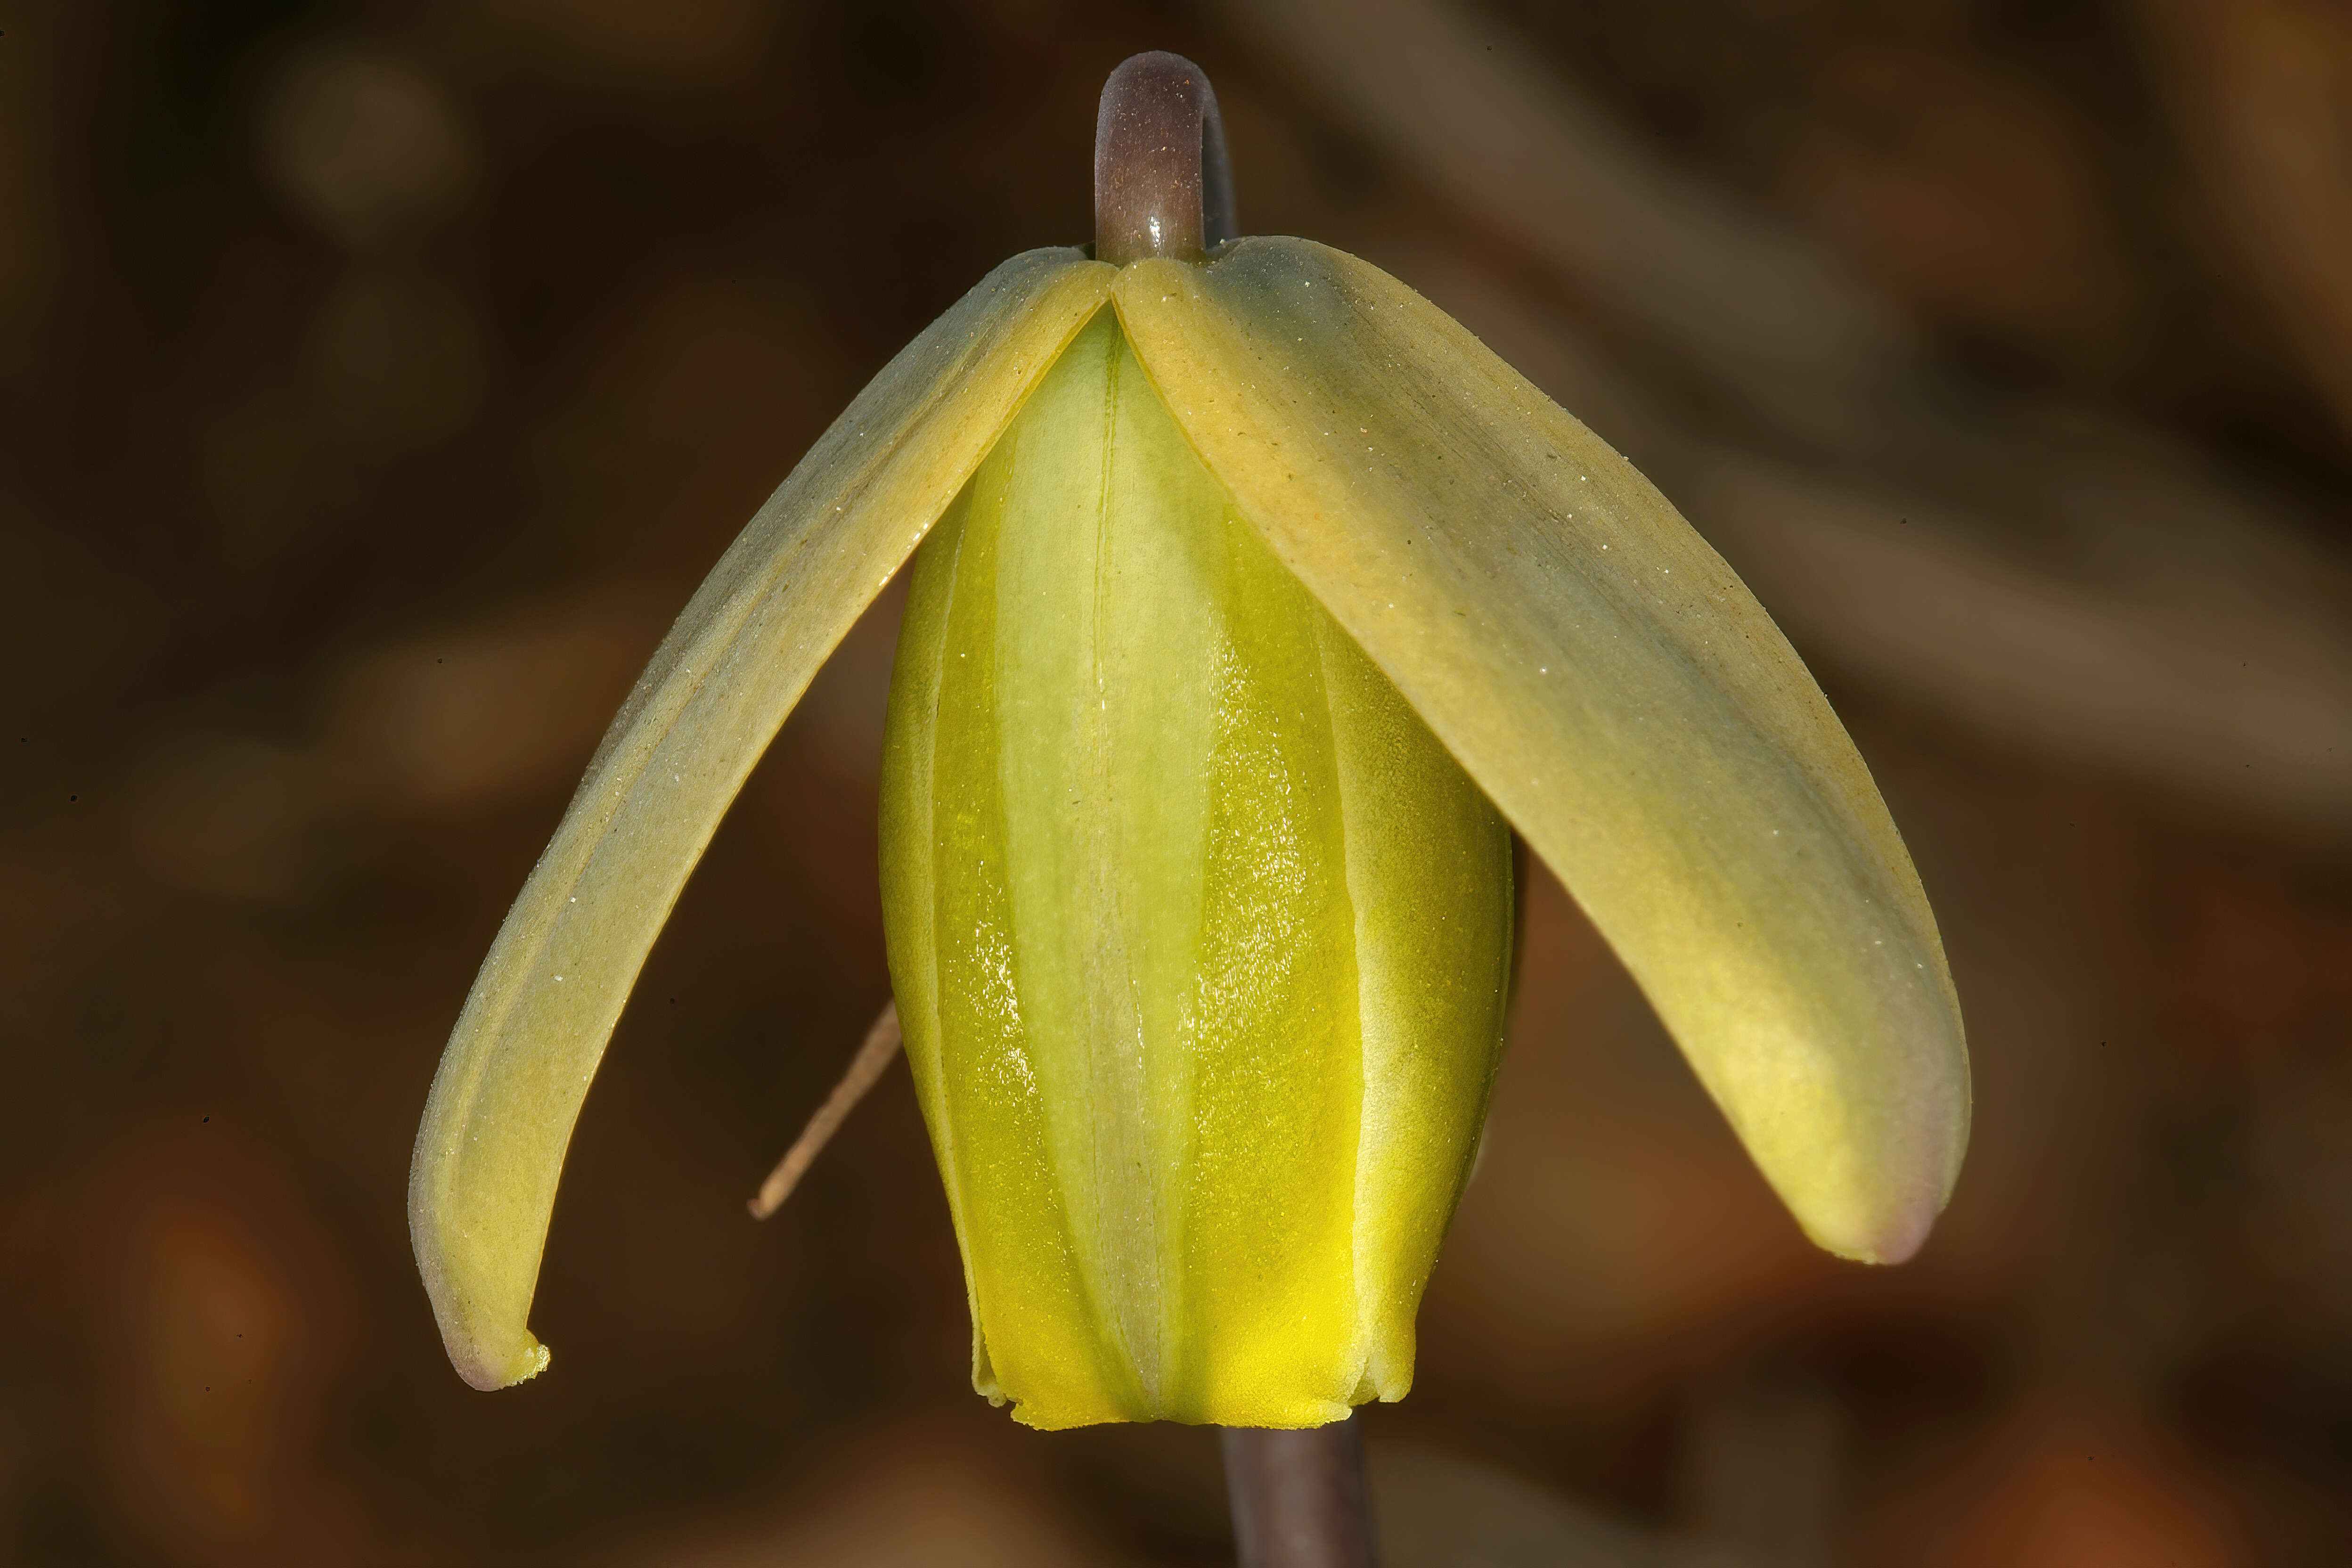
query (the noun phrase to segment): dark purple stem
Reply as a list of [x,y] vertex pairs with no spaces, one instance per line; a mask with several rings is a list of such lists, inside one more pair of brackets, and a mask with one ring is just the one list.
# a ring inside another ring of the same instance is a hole
[[1228,1427],[1222,1430],[1224,1465],[1240,1568],[1375,1568],[1376,1559],[1369,1514],[1358,1423],[1353,1419],[1300,1431]]
[[1095,163],[1096,258],[1119,266],[1155,256],[1195,261],[1237,232],[1231,174],[1215,95],[1203,70],[1174,53],[1155,51],[1132,56],[1110,74],[1100,99]]

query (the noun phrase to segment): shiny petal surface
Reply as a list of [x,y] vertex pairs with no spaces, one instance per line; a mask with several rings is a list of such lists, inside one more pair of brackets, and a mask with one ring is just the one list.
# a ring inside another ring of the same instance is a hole
[[1969,1086],[1959,1012],[1932,917],[1910,860],[1861,759],[1792,648],[1727,565],[1631,465],[1427,301],[1369,264],[1305,240],[1245,239],[1206,266],[1149,260],[1123,270],[1113,298],[1136,352],[1204,463],[1272,547],[1379,665],[1570,890],[1622,958],[1773,1185],[1816,1242],[1846,1257],[1892,1262],[1915,1251],[1949,1193],[1967,1139]]
[[1107,311],[1074,342],[925,544],[914,565],[888,723],[880,817],[885,920],[906,1042],[962,1244],[975,1321],[975,1384],[1038,1427],[1157,1419],[1287,1428],[1338,1419],[1363,1399],[1401,1397],[1412,1381],[1414,1312],[1473,1155],[1500,1047],[1512,921],[1509,835],[1496,812],[1402,698],[1266,547],[1189,449]]
[[497,937],[442,1058],[419,1132],[411,1173],[410,1217],[415,1249],[454,1364],[475,1387],[499,1387],[536,1373],[548,1357],[526,1325],[563,1154],[588,1085],[647,952],[729,804],[824,659],[956,494],[1064,346],[1104,301],[1115,271],[1070,250],[1030,252],[1000,267],[890,363],[829,429],[749,524],[684,611],[604,740],[569,809]]

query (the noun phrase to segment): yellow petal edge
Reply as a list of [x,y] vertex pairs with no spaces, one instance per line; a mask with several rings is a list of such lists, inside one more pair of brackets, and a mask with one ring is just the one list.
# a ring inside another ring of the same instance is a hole
[[415,1251],[453,1363],[474,1387],[498,1388],[536,1374],[549,1356],[526,1326],[563,1156],[591,1079],[650,947],[730,801],[824,658],[953,498],[1045,371],[1108,296],[1116,271],[1071,249],[1029,252],[1001,266],[887,365],[826,432],[746,527],[684,611],[605,735],[573,800],[496,938],[448,1043],[432,1087],[412,1162],[409,1208]]
[[1960,1016],[1936,928],[1914,868],[1864,763],[1797,655],[1729,567],[1627,461],[1426,300],[1369,264],[1308,241],[1259,237],[1234,242],[1206,266],[1149,260],[1121,271],[1113,299],[1139,357],[1199,456],[1277,553],[1377,663],[1570,891],[1629,968],[1774,1188],[1816,1243],[1850,1258],[1895,1262],[1915,1251],[1950,1193],[1967,1140],[1970,1090]]

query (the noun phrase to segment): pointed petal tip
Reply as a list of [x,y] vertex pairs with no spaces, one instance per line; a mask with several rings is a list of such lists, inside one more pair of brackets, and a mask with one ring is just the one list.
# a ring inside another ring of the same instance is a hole
[[1876,1234],[1856,1238],[1832,1237],[1808,1231],[1810,1238],[1825,1250],[1844,1260],[1873,1266],[1891,1266],[1907,1262],[1922,1247],[1933,1226],[1934,1214],[1917,1217],[1904,1215],[1899,1222]]
[[1949,1198],[1953,1184],[1948,1180],[1925,1184],[1905,1196],[1893,1196],[1854,1206],[1841,1205],[1844,1212],[1828,1215],[1814,1204],[1792,1203],[1790,1208],[1809,1239],[1827,1252],[1844,1260],[1874,1266],[1893,1266],[1909,1261],[1923,1247]]
[[488,1347],[448,1341],[446,1347],[454,1368],[469,1386],[485,1392],[495,1391],[530,1380],[546,1369],[552,1356],[550,1349],[526,1333],[522,1347],[504,1356],[492,1356]]
[[1900,1264],[1918,1253],[1954,1194],[1965,1159],[1972,1119],[1965,1056],[1954,1016],[1951,1031],[1912,1031],[1908,1047],[1862,1063],[1866,1070],[1830,1074],[1777,1115],[1754,1113],[1774,1105],[1770,1097],[1734,1079],[1717,1096],[1760,1172],[1811,1242],[1842,1259],[1873,1265]]
[[[492,1391],[527,1381],[547,1368],[551,1352],[528,1329],[526,1315],[538,1268],[536,1249],[528,1256],[529,1272],[521,1277],[520,1297],[503,1305],[484,1297],[484,1283],[507,1285],[511,1299],[515,1269],[484,1269],[477,1259],[470,1266],[450,1256],[446,1243],[449,1233],[430,1202],[412,1210],[412,1229],[418,1268],[451,1365],[464,1382],[477,1390]],[[430,1195],[430,1186],[411,1196]]]

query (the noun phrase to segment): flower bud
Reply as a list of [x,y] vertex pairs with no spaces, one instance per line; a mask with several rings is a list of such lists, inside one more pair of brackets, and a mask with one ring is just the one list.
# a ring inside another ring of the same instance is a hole
[[1496,812],[1385,677],[1270,551],[1188,446],[1108,309],[1065,352],[917,554],[891,695],[882,797],[883,889],[891,967],[907,1042],[961,1247],[974,1320],[974,1384],[1037,1427],[1164,1418],[1252,1426],[1314,1426],[1411,1385],[1414,1312],[1474,1153],[1500,1049],[1512,923],[1510,836]]

